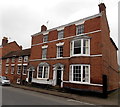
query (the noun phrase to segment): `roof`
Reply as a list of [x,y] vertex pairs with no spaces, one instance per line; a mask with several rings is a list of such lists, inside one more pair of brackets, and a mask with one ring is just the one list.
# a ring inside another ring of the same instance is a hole
[[30,48],[28,49],[16,51],[13,51],[4,56],[3,55],[3,59],[8,58],[10,58],[14,56],[14,57],[25,56],[30,56],[30,53],[31,49]]
[[76,21],[63,25],[50,29],[45,31],[39,32],[30,36],[33,36],[31,37],[35,36],[45,33],[47,33],[54,30],[68,26],[79,23],[84,22],[84,21],[92,19],[98,17],[102,16],[102,14],[100,13],[98,14],[96,14],[82,19],[80,19]]
[[117,51],[118,49],[118,48],[112,38],[110,38],[111,41],[113,45],[116,49]]

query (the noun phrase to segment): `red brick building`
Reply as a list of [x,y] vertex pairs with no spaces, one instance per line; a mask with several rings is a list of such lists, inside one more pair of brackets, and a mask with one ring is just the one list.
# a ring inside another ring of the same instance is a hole
[[2,40],[1,53],[1,75],[4,76],[5,76],[10,79],[11,83],[18,83],[19,85],[20,81],[21,81],[21,82],[26,80],[27,74],[27,67],[29,62],[30,50],[31,49],[28,49],[22,50],[22,46],[19,46],[15,41],[13,42],[8,43],[8,40],[5,36]]
[[2,45],[0,47],[0,75],[2,75],[3,71],[2,70],[3,66],[2,61],[3,63],[2,58],[2,57],[9,53],[13,51],[21,50],[21,48],[15,41],[8,43],[8,38],[7,37],[3,37],[2,41]]
[[2,72],[3,70],[3,75],[7,77],[11,80],[11,83],[16,83],[20,84],[20,82],[24,82],[23,83],[26,81],[27,73],[27,68],[29,63],[30,49],[24,49],[26,50],[13,51],[9,53],[2,58],[3,62],[2,63],[3,67]]
[[86,90],[97,91],[101,92],[103,89],[103,75],[107,76],[107,81],[108,91],[113,90],[118,88],[118,71],[117,54],[117,50],[118,50],[115,44],[111,38],[110,37],[110,31],[107,19],[106,12],[106,8],[103,2],[99,6],[99,13],[95,15],[78,20],[49,30],[47,30],[47,27],[43,25],[41,28],[41,32],[32,35],[32,42],[30,59],[30,63],[28,71],[28,76],[27,81],[30,82],[41,84],[49,84],[53,86],[68,87],[66,88],[81,89]]

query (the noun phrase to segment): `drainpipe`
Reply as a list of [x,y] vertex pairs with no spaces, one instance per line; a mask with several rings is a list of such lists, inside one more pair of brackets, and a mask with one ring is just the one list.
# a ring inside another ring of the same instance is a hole
[[22,61],[21,70],[20,81],[20,85],[23,85],[22,81],[23,71],[23,66],[24,60],[24,56],[22,56]]

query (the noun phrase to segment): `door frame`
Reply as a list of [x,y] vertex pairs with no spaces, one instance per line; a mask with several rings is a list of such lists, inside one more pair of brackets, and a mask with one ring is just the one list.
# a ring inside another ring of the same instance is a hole
[[[32,72],[32,78],[33,80],[33,72],[35,71],[34,67],[30,67],[28,70],[28,76],[27,74],[28,82],[29,84],[29,73]],[[30,81],[32,82],[32,80]]]
[[56,86],[57,84],[57,73],[58,67],[61,67],[61,85],[60,86],[62,89],[63,85],[63,77],[64,65],[60,63],[56,63],[58,64],[53,65],[53,86]]

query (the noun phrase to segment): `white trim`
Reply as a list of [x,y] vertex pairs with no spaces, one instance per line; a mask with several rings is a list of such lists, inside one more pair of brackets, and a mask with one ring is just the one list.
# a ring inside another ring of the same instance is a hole
[[40,35],[41,34],[55,30],[61,28],[62,27],[66,28],[64,27],[68,26],[79,23],[80,22],[92,19],[103,15],[100,13],[98,14],[96,14],[85,18],[81,19],[78,20],[64,25],[56,27],[57,28],[53,28],[46,31],[36,33],[36,34],[31,35],[31,37]]
[[[69,73],[72,72],[71,74],[72,78],[72,80],[69,81],[71,82],[75,83],[73,82],[77,83],[90,84],[90,64],[71,64],[69,67],[71,68],[72,65],[72,70],[69,71]],[[81,81],[73,81],[73,70],[73,66],[81,66]],[[88,70],[89,73],[88,82],[83,82],[83,68],[84,66],[88,66],[89,70],[88,68],[89,72]],[[70,75],[69,74],[69,76],[70,76]]]
[[98,57],[103,55],[101,54],[97,54],[99,55],[90,55],[90,57]]
[[6,66],[9,66],[9,64],[6,64]]
[[47,78],[43,78],[44,72],[43,74],[44,68],[47,66],[41,66],[43,67],[42,74],[42,78],[38,77],[38,74],[39,70],[38,72],[39,68],[39,64],[37,67],[37,79],[47,79],[45,80],[49,79],[49,71],[50,67],[48,66],[47,65],[48,69],[48,74]]
[[[55,66],[53,69],[53,81],[52,85],[55,86],[57,83],[56,84],[57,80],[57,70],[58,70]],[[64,70],[61,66],[61,87],[63,87],[63,72]]]
[[[82,39],[77,39],[72,41],[71,44],[72,42],[72,51],[71,54],[72,52],[71,57],[74,56],[90,56],[90,39],[84,39],[80,38]],[[81,42],[81,53],[79,54],[74,54],[74,47],[75,41],[77,41],[80,40]],[[84,40],[88,40],[88,54],[84,54],[83,51],[83,42]]]
[[46,35],[50,32],[49,31],[47,32],[46,32],[46,31],[41,34]]
[[83,21],[80,21],[74,24],[77,26],[83,24],[84,24],[85,20],[81,20]]
[[48,48],[48,45],[45,45],[41,47],[43,48],[41,49]]
[[11,66],[15,66],[15,64],[11,64]]
[[24,64],[22,65],[29,65],[26,63]]
[[72,83],[79,84],[86,85],[99,86],[104,86],[102,84],[98,84],[90,83],[84,83],[78,82],[68,81],[64,81],[62,82],[68,83]]
[[[72,56],[70,57],[62,57],[54,58],[42,59],[35,59],[29,60],[30,62],[35,61],[41,61],[46,60],[44,61],[49,60],[53,60],[64,59],[68,59],[76,57],[77,56]],[[102,54],[98,54],[100,55],[81,55],[77,57],[100,57],[98,56],[102,57]]]
[[62,27],[57,28],[57,31],[61,31],[64,30],[65,27],[64,26]]
[[64,42],[60,42],[55,45],[57,46],[63,46],[64,44]]
[[[77,35],[72,36],[64,38],[63,37],[62,40],[68,39],[79,36],[91,34],[99,32],[101,32],[101,30],[95,30],[97,31],[87,32],[89,33],[84,33]],[[46,43],[57,42],[55,41],[60,41],[61,39],[59,40],[60,39],[56,39],[56,40],[49,41]],[[31,46],[35,46],[44,44],[47,42],[44,43],[40,43],[31,45]]]
[[17,64],[17,66],[21,66],[23,64]]

